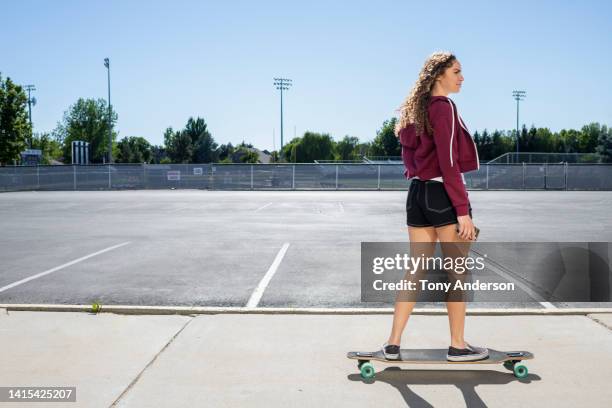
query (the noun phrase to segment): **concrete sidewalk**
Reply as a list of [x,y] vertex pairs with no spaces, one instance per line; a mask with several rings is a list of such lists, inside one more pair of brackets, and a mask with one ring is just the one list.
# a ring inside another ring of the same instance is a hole
[[[347,350],[376,350],[387,338],[392,315],[300,315],[228,314],[188,316],[168,315],[133,315],[13,311],[0,310],[0,386],[77,386],[77,403],[0,403],[0,406],[73,407],[298,407],[406,407],[444,407],[609,406],[612,396],[612,314],[556,316],[467,316],[466,339],[475,344],[502,350],[527,350],[535,353],[535,359],[526,362],[531,375],[520,381],[500,365],[414,365],[374,363],[377,372],[375,380],[361,380],[355,361],[345,358]],[[448,344],[448,325],[446,316],[412,315],[401,345],[406,348],[445,348]]]

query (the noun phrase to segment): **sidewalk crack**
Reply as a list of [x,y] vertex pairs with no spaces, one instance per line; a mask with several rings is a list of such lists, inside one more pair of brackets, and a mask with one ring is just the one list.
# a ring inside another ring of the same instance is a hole
[[595,316],[591,315],[593,314],[588,314],[587,317],[593,321],[604,327],[610,331],[612,331],[612,327],[608,326],[607,324],[600,320]]
[[173,342],[179,335],[195,318],[195,316],[191,316],[191,317],[172,337],[140,372],[130,383],[126,388],[115,400],[108,408],[116,407],[120,401],[134,386],[145,372],[157,359]]

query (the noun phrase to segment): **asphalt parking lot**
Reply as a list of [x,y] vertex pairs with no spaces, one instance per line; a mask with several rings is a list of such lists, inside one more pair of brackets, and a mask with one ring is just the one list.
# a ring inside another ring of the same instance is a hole
[[[96,302],[107,305],[266,307],[384,307],[384,304],[363,304],[360,299],[360,243],[368,241],[407,241],[404,191],[223,191],[188,190],[146,191],[97,191],[13,192],[0,194],[0,213],[1,245],[0,304],[89,304]],[[608,212],[612,205],[612,192],[536,191],[470,191],[474,221],[482,230],[478,241],[610,241],[612,237],[612,219]]]

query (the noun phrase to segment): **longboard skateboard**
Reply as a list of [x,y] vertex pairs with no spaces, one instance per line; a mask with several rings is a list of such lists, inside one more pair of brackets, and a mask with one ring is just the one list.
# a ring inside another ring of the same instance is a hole
[[399,359],[395,360],[389,360],[385,358],[381,350],[374,352],[347,352],[347,358],[358,360],[358,365],[362,378],[367,379],[375,377],[374,365],[369,361],[380,361],[386,363],[438,364],[497,364],[502,363],[505,368],[513,372],[516,378],[525,378],[528,374],[528,370],[526,366],[518,363],[524,360],[534,359],[534,354],[526,351],[500,351],[489,349],[489,355],[486,359],[475,361],[464,361],[456,362],[446,360],[447,353],[447,349],[401,349]]

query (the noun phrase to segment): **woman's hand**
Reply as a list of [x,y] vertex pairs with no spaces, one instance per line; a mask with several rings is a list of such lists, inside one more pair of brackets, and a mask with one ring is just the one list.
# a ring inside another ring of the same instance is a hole
[[457,216],[458,224],[458,234],[461,238],[465,240],[472,241],[475,239],[475,228],[472,219],[469,215]]

